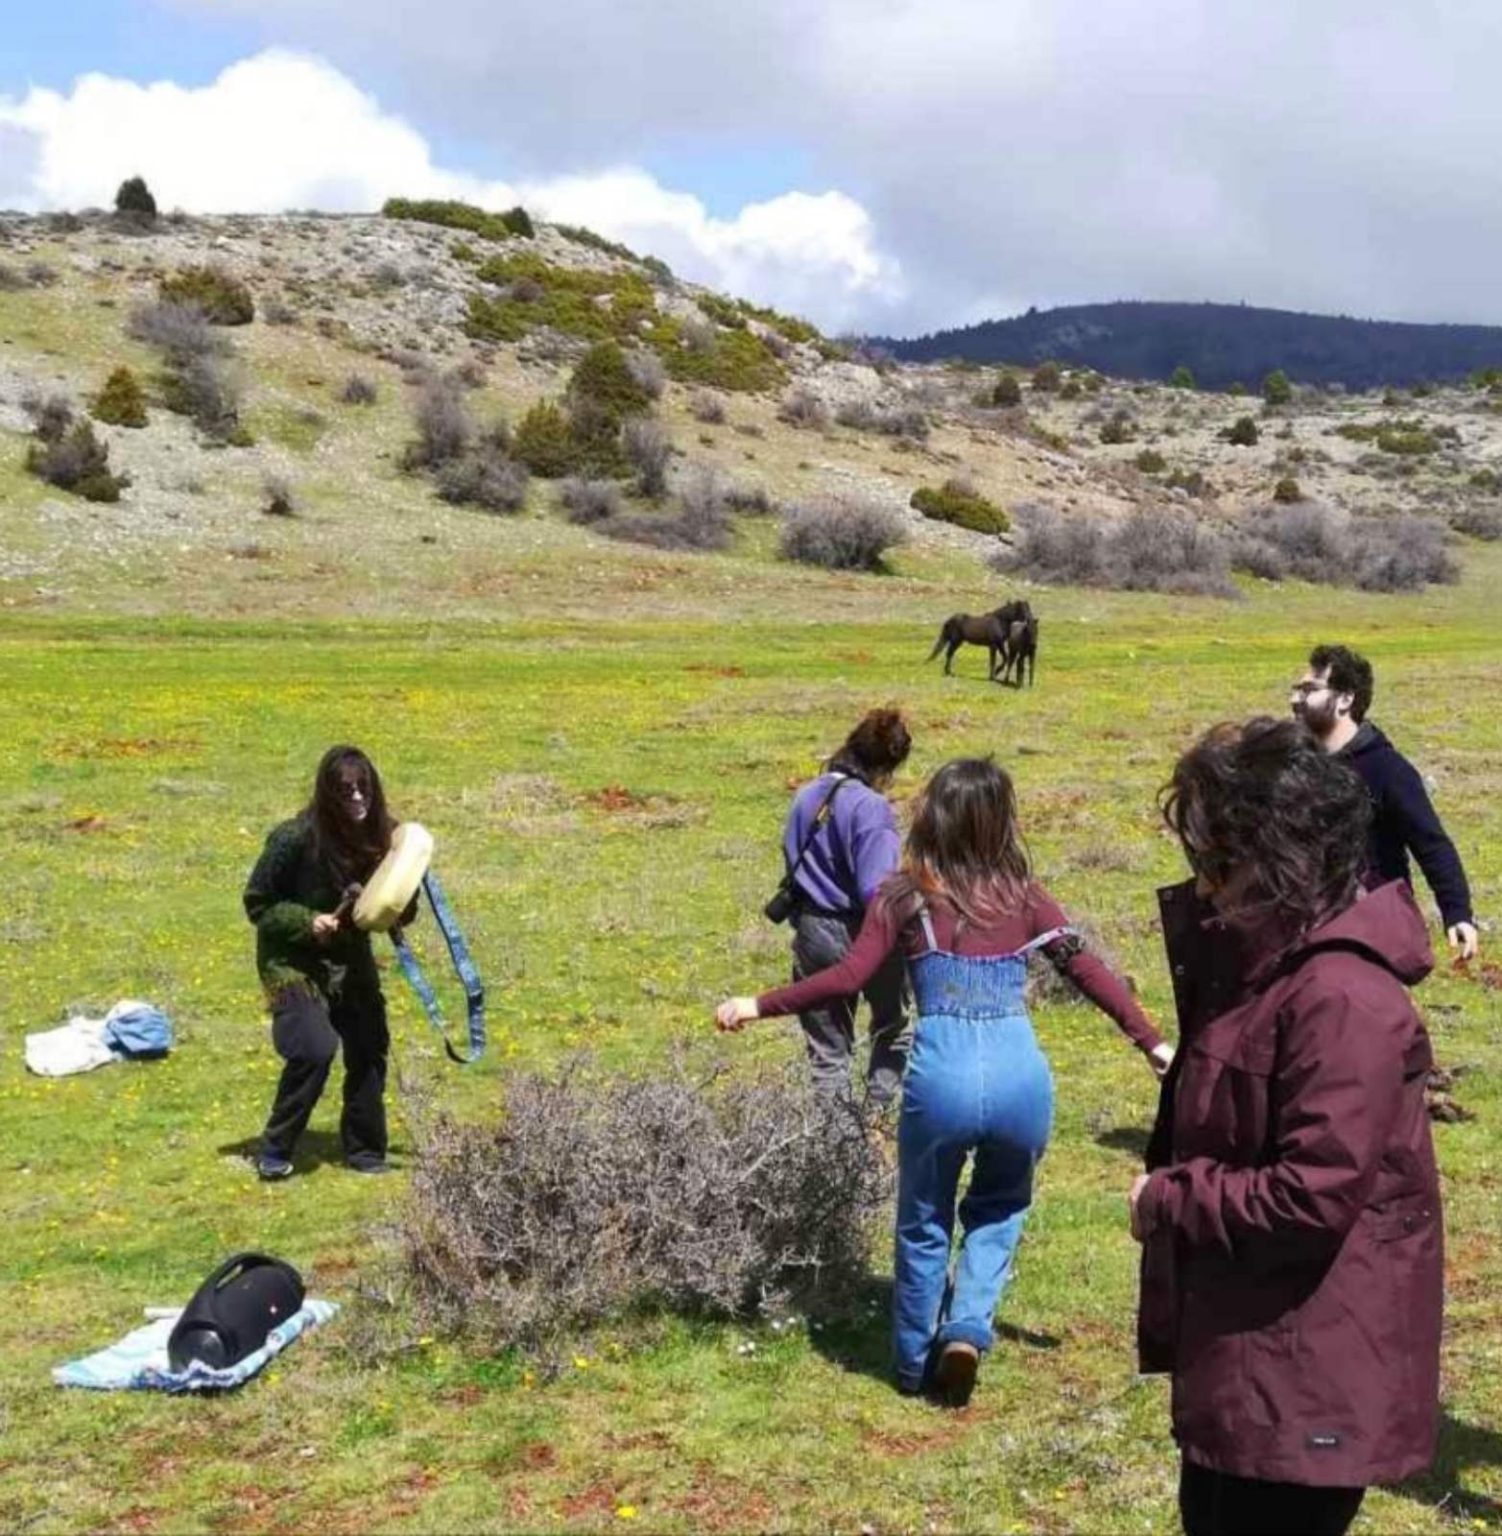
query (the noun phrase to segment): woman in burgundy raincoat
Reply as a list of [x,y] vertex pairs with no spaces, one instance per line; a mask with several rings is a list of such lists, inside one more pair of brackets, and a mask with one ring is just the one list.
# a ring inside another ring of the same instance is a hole
[[1263,720],[1214,728],[1179,761],[1165,796],[1164,817],[1180,838],[1196,879],[1159,894],[1182,1034],[1142,1174],[1130,1192],[1132,1232],[1144,1245],[1139,1331],[1143,1369],[1171,1371],[1173,1431],[1182,1453],[1180,1509],[1188,1536],[1345,1532],[1368,1484],[1406,1478],[1430,1464],[1437,1430],[1443,1238],[1438,1181],[1423,1091],[1431,1056],[1427,1034],[1406,993],[1433,965],[1428,934],[1405,882],[1360,892],[1368,810],[1361,782],[1294,723]]

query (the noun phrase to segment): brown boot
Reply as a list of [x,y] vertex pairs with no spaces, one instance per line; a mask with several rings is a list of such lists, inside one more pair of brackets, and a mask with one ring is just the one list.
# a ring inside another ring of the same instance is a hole
[[960,1340],[951,1340],[944,1345],[933,1375],[933,1391],[936,1398],[949,1407],[961,1408],[967,1405],[973,1391],[979,1366],[979,1351],[973,1344]]

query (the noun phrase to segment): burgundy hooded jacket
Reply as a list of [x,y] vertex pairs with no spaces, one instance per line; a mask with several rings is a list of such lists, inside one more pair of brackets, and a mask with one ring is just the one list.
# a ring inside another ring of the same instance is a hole
[[1146,1229],[1138,1332],[1143,1370],[1171,1370],[1173,1432],[1187,1461],[1233,1475],[1317,1486],[1357,1486],[1402,1479],[1431,1463],[1437,1427],[1443,1277],[1440,1191],[1423,1089],[1432,1057],[1427,1034],[1406,992],[1433,967],[1427,932],[1406,883],[1386,884],[1282,948],[1213,921],[1189,883],[1159,892],[1181,1030],[1179,1051],[1163,1088],[1138,1210]]

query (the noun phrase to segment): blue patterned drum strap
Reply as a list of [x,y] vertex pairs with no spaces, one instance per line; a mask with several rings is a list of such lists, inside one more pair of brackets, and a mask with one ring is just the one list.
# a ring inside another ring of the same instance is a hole
[[448,948],[454,970],[466,992],[469,1043],[467,1055],[461,1055],[450,1042],[445,1029],[443,1011],[433,988],[423,973],[418,961],[399,928],[393,930],[391,935],[399,965],[435,1029],[439,1032],[450,1060],[462,1065],[474,1062],[483,1052],[485,1044],[484,989],[463,935],[453,915],[436,874],[430,869],[423,879],[422,885]]

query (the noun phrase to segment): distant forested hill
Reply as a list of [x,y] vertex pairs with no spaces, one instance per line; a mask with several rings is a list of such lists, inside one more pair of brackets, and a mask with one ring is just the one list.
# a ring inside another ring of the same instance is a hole
[[1297,383],[1340,383],[1355,389],[1461,378],[1475,370],[1502,367],[1502,327],[1374,321],[1213,303],[1116,302],[1051,309],[907,340],[878,340],[898,358],[910,361],[964,360],[1031,365],[1046,359],[1087,366],[1115,376],[1165,380],[1181,365],[1188,368],[1200,386],[1220,387],[1237,382],[1255,387],[1267,373],[1280,368]]

